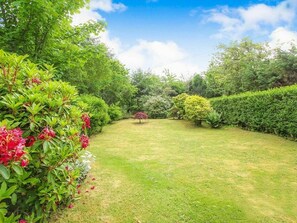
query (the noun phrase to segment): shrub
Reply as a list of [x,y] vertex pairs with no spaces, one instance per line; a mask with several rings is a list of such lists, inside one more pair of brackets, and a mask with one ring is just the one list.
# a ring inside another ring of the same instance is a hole
[[146,113],[142,112],[137,112],[136,114],[135,112],[134,119],[138,119],[140,124],[141,122],[142,124],[142,120],[147,119],[148,119],[148,115]]
[[113,105],[110,105],[108,109],[108,113],[110,118],[110,122],[116,121],[121,119],[123,117],[123,113],[121,107],[120,107],[116,105],[112,104]]
[[221,115],[215,111],[214,110],[212,111],[208,114],[206,118],[206,122],[213,128],[220,128],[221,126]]
[[76,195],[81,169],[77,168],[75,164],[88,144],[88,137],[82,133],[82,125],[89,125],[82,119],[82,110],[76,106],[77,92],[75,88],[66,83],[58,81],[51,81],[52,72],[50,67],[46,70],[41,70],[34,64],[22,57],[0,51],[1,66],[0,71],[0,147],[1,153],[0,158],[1,162],[0,167],[0,198],[1,202],[0,213],[0,222],[16,222],[17,219],[30,222],[46,222],[51,213],[61,207],[65,207]]
[[101,132],[104,126],[108,124],[110,120],[110,118],[108,114],[108,106],[103,99],[100,98],[95,96],[89,95],[81,95],[79,99],[87,105],[84,108],[84,110],[89,112],[92,125],[92,128],[88,129],[88,132],[90,135],[95,134]]
[[202,97],[195,95],[193,96],[188,96],[185,101],[185,117],[189,120],[194,121],[197,126],[201,125],[202,121],[206,118],[208,114],[211,110],[211,108],[210,104],[208,100]]
[[150,118],[156,119],[157,118],[167,118],[169,108],[171,107],[169,100],[161,96],[151,96],[146,102],[144,105],[144,110],[146,111]]
[[181,93],[183,94],[177,95],[177,96],[172,98],[173,105],[171,109],[170,110],[170,116],[174,118],[181,119],[183,119],[185,115],[185,104],[184,104],[186,99],[189,95],[185,93]]
[[214,109],[222,114],[222,119],[225,124],[236,125],[245,129],[277,134],[278,135],[297,139],[297,130],[296,126],[297,120],[297,85],[289,86],[290,87],[277,88],[265,91],[255,92],[249,92],[241,94],[211,99],[211,103]]

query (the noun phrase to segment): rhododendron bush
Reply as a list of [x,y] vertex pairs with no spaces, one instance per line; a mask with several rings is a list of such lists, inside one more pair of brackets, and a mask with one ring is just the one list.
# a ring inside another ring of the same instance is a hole
[[77,103],[78,98],[76,89],[65,82],[51,80],[53,68],[47,66],[42,70],[22,57],[0,51],[0,173],[0,222],[46,222],[51,213],[61,207],[67,207],[77,195],[77,187],[82,179],[81,175],[83,170],[80,164],[81,157],[89,143],[86,130],[91,127],[90,119],[87,113],[83,113]]

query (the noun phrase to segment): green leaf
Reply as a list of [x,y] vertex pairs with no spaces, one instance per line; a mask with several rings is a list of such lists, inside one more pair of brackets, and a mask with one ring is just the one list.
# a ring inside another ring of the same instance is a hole
[[5,166],[1,164],[0,167],[0,173],[5,180],[6,178],[6,180],[10,178],[10,172]]
[[13,205],[15,205],[17,201],[17,197],[16,193],[13,193],[11,197],[11,201]]
[[49,144],[48,141],[44,141],[43,146],[44,153],[47,153]]
[[21,166],[13,165],[12,167],[15,172],[19,175],[23,175],[23,168],[19,167]]

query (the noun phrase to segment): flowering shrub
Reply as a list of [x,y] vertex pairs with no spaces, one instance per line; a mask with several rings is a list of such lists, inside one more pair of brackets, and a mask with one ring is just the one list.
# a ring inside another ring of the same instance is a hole
[[141,122],[142,124],[142,120],[147,119],[148,119],[148,115],[146,113],[142,112],[137,112],[136,114],[135,112],[134,119],[138,119],[140,124]]
[[165,98],[167,97],[157,96],[150,96],[146,102],[145,101],[144,108],[145,110],[150,117],[151,118],[157,119],[158,118],[167,118],[168,114],[168,111],[171,105],[169,99]]
[[[100,98],[95,96],[89,95],[81,95],[80,98],[84,105],[83,106],[84,110],[89,112],[90,116],[90,120],[92,124],[92,128],[87,131],[90,135],[101,132],[103,128],[110,120],[110,118],[108,114],[108,106],[103,99]],[[85,123],[87,128],[88,128],[86,123]]]
[[86,113],[82,114],[82,110],[78,105],[78,97],[76,89],[68,84],[60,81],[52,81],[52,68],[48,66],[46,70],[41,70],[34,64],[22,57],[0,51],[0,129],[0,222],[10,223],[21,222],[46,222],[51,213],[61,207],[67,207],[77,194],[77,187],[83,170],[75,164],[83,154],[89,143],[86,130],[91,124]]
[[22,134],[23,132],[19,129],[7,130],[6,127],[1,127],[0,130],[0,164],[2,164],[6,166],[10,163],[13,162],[22,162],[22,166],[26,166],[22,159],[25,154],[24,150],[26,139],[22,138]]

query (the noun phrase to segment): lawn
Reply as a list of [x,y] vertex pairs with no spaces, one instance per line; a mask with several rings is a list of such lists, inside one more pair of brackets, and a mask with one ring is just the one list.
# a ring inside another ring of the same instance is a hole
[[[232,222],[297,222],[297,143],[283,139],[273,135],[251,132],[229,127],[217,130],[204,127],[198,128],[185,121],[163,120],[150,120],[144,124],[138,124],[133,120],[123,120],[105,128],[103,133],[92,138],[90,150],[96,157],[93,167],[85,185],[82,189],[82,198],[74,203],[74,207],[61,213],[58,219],[54,218],[51,222],[60,223],[95,223],[99,222],[114,223],[177,223],[189,222],[193,223]],[[96,188],[91,190],[92,185]]]

